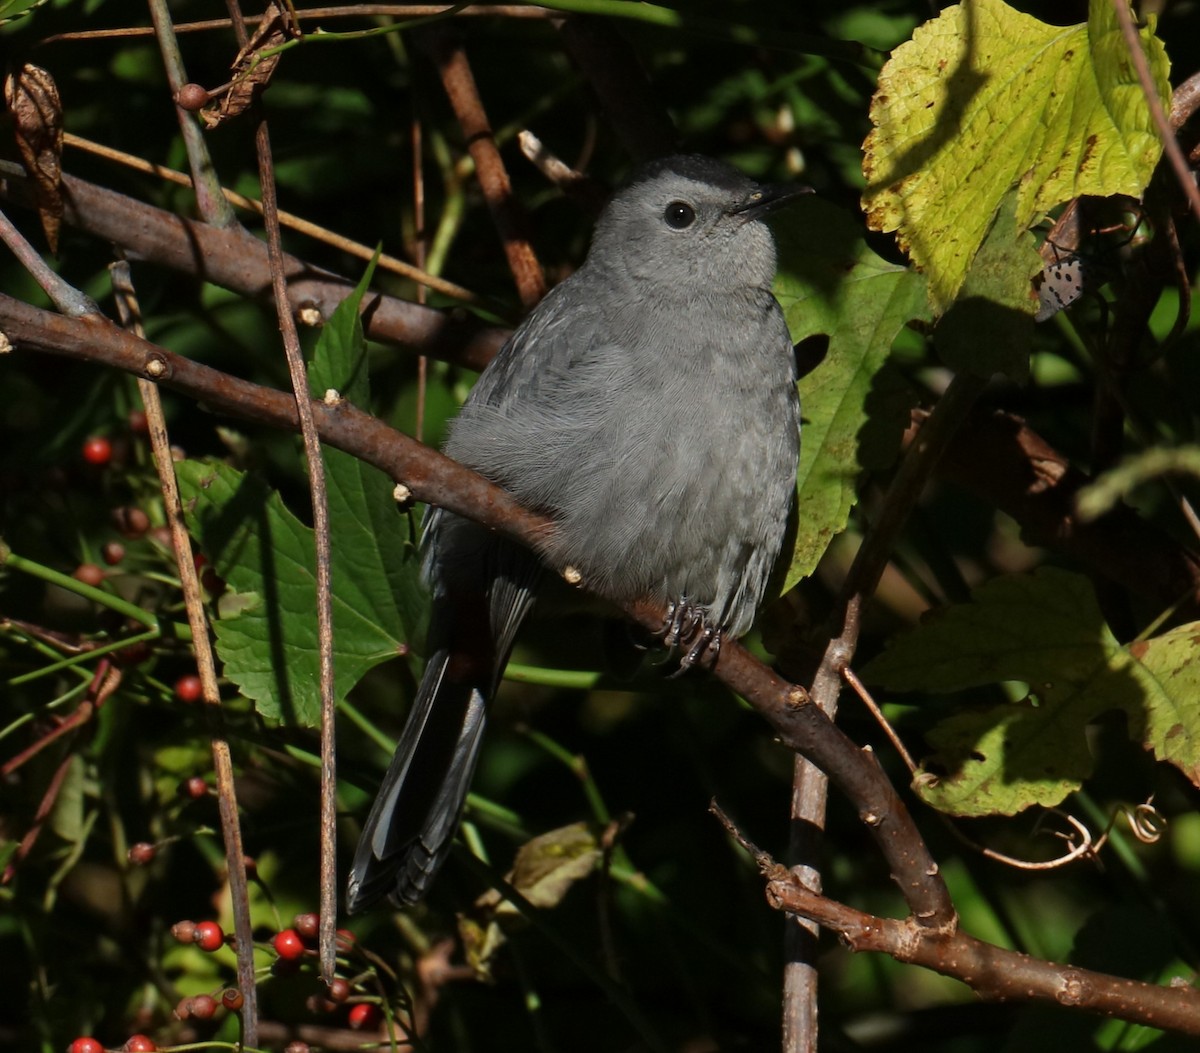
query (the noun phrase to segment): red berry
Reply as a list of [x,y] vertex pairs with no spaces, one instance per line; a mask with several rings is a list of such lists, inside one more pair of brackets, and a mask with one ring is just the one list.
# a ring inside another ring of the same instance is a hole
[[136,866],[145,866],[152,862],[156,856],[156,846],[150,843],[140,842],[131,846],[127,853],[127,857],[130,864]]
[[179,793],[192,799],[199,799],[208,795],[209,791],[209,786],[205,779],[200,776],[194,776],[182,781],[179,787]]
[[126,552],[125,547],[119,542],[115,541],[111,541],[104,544],[101,551],[102,557],[105,563],[111,566],[117,565],[124,559]]
[[68,1053],[103,1053],[103,1048],[99,1041],[91,1037],[84,1036],[74,1039],[70,1044],[68,1048]]
[[182,109],[189,112],[198,112],[209,102],[210,94],[203,86],[196,83],[185,83],[179,90],[176,97],[176,103]]
[[181,677],[175,682],[174,690],[176,697],[181,701],[187,703],[193,703],[201,699],[203,692],[201,680],[197,675],[190,674]]
[[213,1018],[218,1007],[218,1003],[211,995],[201,994],[191,997],[190,1002],[190,1014],[193,1019],[208,1020]]
[[296,915],[293,921],[293,927],[301,936],[308,940],[316,939],[319,932],[320,917],[315,911]]
[[202,950],[213,952],[224,945],[224,934],[219,923],[210,920],[197,923],[195,931],[195,942]]
[[379,1027],[381,1019],[381,1013],[377,1005],[370,1003],[358,1003],[350,1008],[349,1015],[349,1026],[356,1030],[373,1030]]
[[222,991],[221,998],[222,1005],[227,1009],[231,1011],[237,1011],[241,1009],[244,1003],[244,997],[239,989],[235,987],[230,987]]
[[83,563],[76,567],[72,576],[77,580],[89,586],[96,587],[102,584],[105,578],[105,571],[98,565],[91,563]]
[[284,1053],[310,1053],[310,1047],[308,1043],[299,1040],[289,1043],[285,1049]]
[[147,416],[143,410],[139,409],[134,409],[129,411],[127,418],[127,424],[131,433],[142,435],[148,434],[149,428]]
[[171,929],[172,936],[179,942],[186,944],[195,942],[197,927],[195,923],[189,920],[183,920],[174,924]]
[[281,931],[274,936],[273,943],[276,951],[280,958],[287,960],[296,960],[304,954],[305,947],[302,939],[295,929],[290,928]]
[[138,539],[145,535],[151,525],[148,514],[143,510],[135,506],[123,506],[113,510],[111,514],[112,521],[117,530],[125,537],[131,539]]
[[123,1048],[130,1053],[154,1053],[158,1048],[154,1041],[147,1036],[140,1034],[136,1034],[128,1039]]
[[346,1002],[352,992],[351,984],[346,979],[336,976],[328,988],[328,995],[331,1000],[338,1003]]
[[112,445],[109,439],[102,436],[91,436],[86,439],[82,445],[81,452],[84,460],[93,466],[103,466],[108,464],[112,457]]
[[338,949],[343,951],[352,949],[356,941],[355,935],[350,931],[343,928],[336,929],[336,942]]

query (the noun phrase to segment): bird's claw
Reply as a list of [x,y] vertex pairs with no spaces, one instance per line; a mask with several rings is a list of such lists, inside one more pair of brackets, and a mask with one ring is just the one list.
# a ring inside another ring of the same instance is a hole
[[672,677],[680,676],[695,665],[710,670],[719,656],[721,641],[721,630],[707,623],[705,610],[682,601],[671,601],[660,633],[664,645],[672,650],[679,648],[683,651],[678,668]]

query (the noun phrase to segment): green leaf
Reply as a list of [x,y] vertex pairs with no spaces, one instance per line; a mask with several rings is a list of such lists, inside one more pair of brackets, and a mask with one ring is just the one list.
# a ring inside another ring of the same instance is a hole
[[914,271],[886,262],[866,246],[859,225],[839,209],[813,198],[794,205],[778,226],[779,273],[774,287],[795,342],[826,333],[830,344],[823,362],[800,381],[803,423],[797,497],[798,524],[784,589],[811,573],[833,537],[844,529],[856,499],[856,483],[861,470],[886,468],[894,459],[915,397],[886,360],[895,337],[907,322],[927,315],[923,278]]
[[[1039,214],[1079,195],[1142,195],[1162,150],[1110,0],[1090,0],[1088,23],[1069,27],[1051,26],[1010,8],[1000,0],[973,0],[946,8],[895,51],[882,71],[870,111],[873,127],[864,145],[863,171],[868,184],[862,200],[872,229],[897,232],[900,244],[928,276],[930,301],[940,315],[956,297],[1003,199],[1012,187],[1017,189],[1016,225],[1027,228]],[[1168,59],[1151,26],[1139,32],[1161,99],[1169,99]]]
[[[315,560],[312,530],[300,522],[261,480],[218,463],[184,462],[177,466],[190,527],[230,590],[220,600],[216,636],[224,671],[268,719],[314,725],[319,719]],[[409,520],[397,511],[387,475],[339,451],[325,450],[331,536],[335,650],[335,692],[340,701],[370,667],[407,651],[422,635],[426,605]],[[363,286],[338,307],[322,332],[309,373],[314,391],[337,390],[345,397],[366,401],[365,347],[357,310]]]
[[946,608],[892,645],[864,669],[864,677],[893,691],[951,692],[1006,681],[1023,681],[1029,685],[1029,696],[1020,702],[967,711],[942,721],[926,736],[936,755],[938,773],[920,772],[915,783],[923,799],[943,811],[966,816],[1013,814],[1032,805],[1052,806],[1077,789],[1093,770],[1086,739],[1086,725],[1108,710],[1120,709],[1127,714],[1130,730],[1159,759],[1172,763],[1195,783],[1200,777],[1200,712],[1194,704],[1200,676],[1194,659],[1198,625],[1184,626],[1154,640],[1123,647],[1107,629],[1089,583],[1084,577],[1045,567],[1032,575],[1000,578],[976,590],[970,603]]
[[1003,200],[993,224],[971,266],[958,299],[938,323],[933,342],[942,360],[957,372],[969,372],[986,379],[1001,372],[1019,383],[1027,379],[1036,301],[1032,298],[1031,277],[1042,269],[1043,263],[1035,248],[1032,234],[1015,222],[1016,190],[1010,190]]

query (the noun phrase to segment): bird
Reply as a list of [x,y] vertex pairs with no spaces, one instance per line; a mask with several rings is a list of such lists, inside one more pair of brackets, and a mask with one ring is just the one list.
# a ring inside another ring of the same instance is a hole
[[668,611],[660,635],[669,648],[683,649],[679,669],[716,662],[722,638],[738,638],[750,629],[783,542],[796,482],[801,427],[795,357],[784,315],[771,290],[776,268],[775,241],[763,218],[811,189],[790,183],[760,184],[726,162],[694,153],[648,161],[611,198],[598,218],[585,262],[540,301],[481,374],[448,433],[444,453],[501,486],[552,523],[533,551],[442,508],[429,510],[422,532],[423,568],[432,602],[424,672],[403,731],[358,841],[347,885],[347,907],[354,913],[386,897],[399,908],[420,902],[450,851],[479,755],[489,708],[518,631],[548,575],[569,568],[592,593],[619,603],[650,597]]

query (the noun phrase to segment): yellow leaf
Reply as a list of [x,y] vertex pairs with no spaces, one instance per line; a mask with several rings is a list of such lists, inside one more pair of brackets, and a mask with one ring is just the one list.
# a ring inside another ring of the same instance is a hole
[[[1008,190],[1017,187],[1016,223],[1028,227],[1045,211],[1081,194],[1141,196],[1162,151],[1110,0],[1091,0],[1088,23],[1067,27],[1052,26],[1014,10],[1000,0],[964,0],[917,29],[911,40],[898,48],[883,69],[871,108],[872,130],[864,144],[863,170],[868,184],[862,200],[872,229],[897,233],[899,243],[927,276],[931,306],[940,314],[953,302]],[[1160,97],[1167,99],[1169,62],[1150,26],[1139,33]]]

